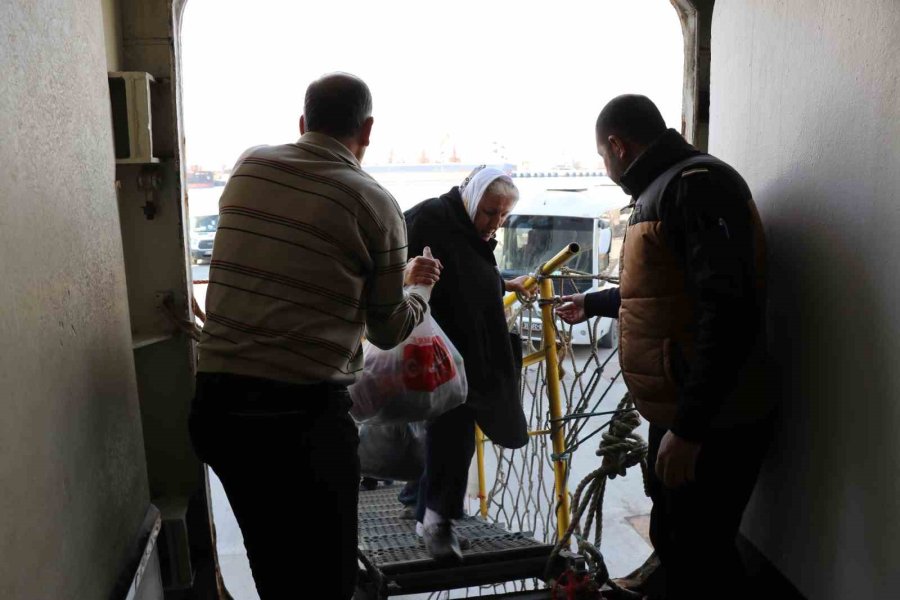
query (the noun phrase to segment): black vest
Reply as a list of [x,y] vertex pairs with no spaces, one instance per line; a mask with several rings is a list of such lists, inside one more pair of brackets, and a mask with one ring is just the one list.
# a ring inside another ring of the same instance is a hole
[[[699,154],[677,162],[656,177],[635,200],[620,258],[620,291],[622,300],[619,317],[620,337],[620,361],[624,379],[640,413],[652,423],[666,427],[671,426],[677,409],[679,373],[690,362],[694,345],[694,331],[697,323],[696,300],[689,290],[682,257],[677,254],[661,220],[661,208],[669,189],[678,179],[713,170],[727,173],[730,180],[735,181],[737,193],[752,206],[752,197],[746,183],[732,167],[709,155]],[[764,251],[761,226],[754,207],[751,212],[762,252],[758,257],[760,273],[763,269]],[[730,409],[723,407],[724,412],[730,413]]]

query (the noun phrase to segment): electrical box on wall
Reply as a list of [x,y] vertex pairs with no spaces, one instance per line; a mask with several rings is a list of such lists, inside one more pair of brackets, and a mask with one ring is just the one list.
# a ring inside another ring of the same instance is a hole
[[114,135],[116,163],[124,164],[143,164],[160,162],[153,155],[150,85],[156,81],[151,74],[144,72],[110,72],[108,75]]

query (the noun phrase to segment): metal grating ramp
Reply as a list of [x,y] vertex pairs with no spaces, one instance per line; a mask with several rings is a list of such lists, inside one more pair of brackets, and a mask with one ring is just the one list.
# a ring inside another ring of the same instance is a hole
[[[543,575],[552,546],[536,541],[529,534],[509,532],[497,525],[475,517],[468,517],[457,522],[457,533],[470,541],[470,547],[463,551],[464,559],[462,564],[436,563],[426,552],[424,544],[415,531],[415,521],[399,519],[402,508],[397,499],[400,486],[388,486],[369,491],[359,491],[359,547],[362,559],[368,568],[360,571],[361,586],[369,588],[368,597],[377,598],[392,595],[443,590],[523,579],[538,578]],[[375,569],[388,588],[376,594],[373,575]]]

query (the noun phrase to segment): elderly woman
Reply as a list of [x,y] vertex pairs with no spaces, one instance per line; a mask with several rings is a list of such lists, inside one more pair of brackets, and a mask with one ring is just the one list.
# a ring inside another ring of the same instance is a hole
[[468,470],[475,449],[474,434],[476,422],[493,443],[509,448],[522,448],[528,440],[525,418],[520,399],[521,340],[508,332],[502,297],[505,291],[525,292],[522,277],[508,282],[502,279],[494,257],[495,235],[518,201],[518,189],[502,170],[481,166],[458,186],[441,196],[423,202],[406,212],[410,256],[420,255],[427,245],[443,266],[440,280],[434,287],[430,302],[433,316],[463,356],[469,389],[466,403],[436,419],[427,427],[425,473],[420,483],[416,515],[429,553],[436,559],[462,559],[460,545],[451,520],[462,517]]

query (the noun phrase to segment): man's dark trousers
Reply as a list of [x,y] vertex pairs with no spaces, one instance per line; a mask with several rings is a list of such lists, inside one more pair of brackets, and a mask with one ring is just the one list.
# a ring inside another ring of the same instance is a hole
[[664,570],[666,600],[728,598],[743,599],[747,593],[746,576],[736,548],[736,539],[744,510],[752,493],[771,435],[771,419],[760,423],[711,432],[702,445],[696,467],[696,481],[674,489],[666,488],[656,475],[654,470],[661,440],[667,429],[650,424],[648,457],[650,494],[653,502],[650,530],[651,540]]
[[349,600],[353,594],[357,572],[357,513],[359,470],[357,429],[348,413],[350,399],[344,387],[331,384],[297,385],[229,374],[199,373],[190,420],[191,439],[199,458],[213,469],[222,483],[241,530],[260,600],[306,597],[310,590],[326,585],[334,591],[329,597]]

